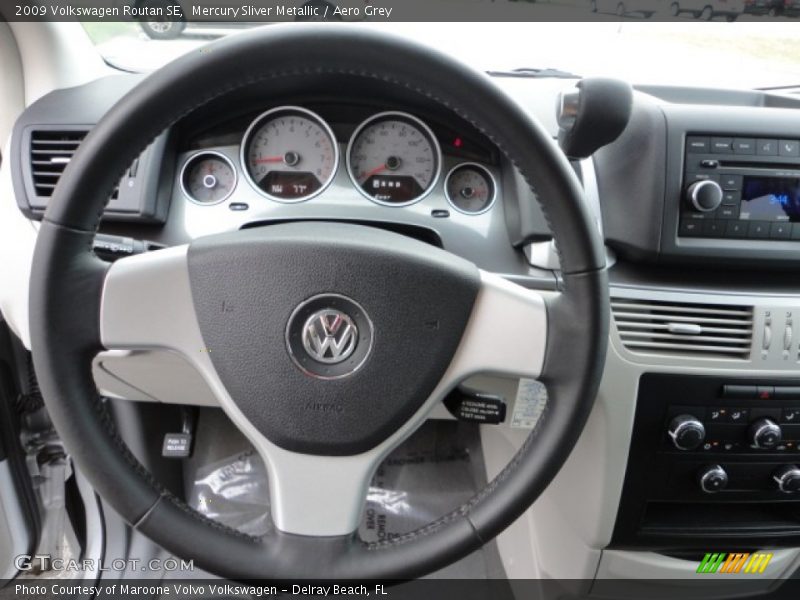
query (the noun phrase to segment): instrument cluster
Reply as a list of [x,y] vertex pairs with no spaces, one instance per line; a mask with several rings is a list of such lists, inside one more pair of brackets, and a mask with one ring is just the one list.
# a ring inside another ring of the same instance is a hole
[[[188,157],[179,173],[182,193],[194,203],[202,205],[218,204],[229,198],[236,187],[244,182],[265,198],[279,203],[297,203],[309,200],[324,192],[333,181],[342,163],[354,188],[367,199],[379,205],[396,207],[407,206],[420,201],[432,191],[442,176],[443,158],[440,144],[430,127],[414,115],[399,111],[386,111],[371,115],[358,125],[350,136],[342,158],[339,142],[330,125],[316,113],[306,108],[291,105],[273,108],[259,115],[249,124],[240,142],[238,166],[228,157],[212,150],[201,150]],[[482,214],[491,209],[497,194],[497,186],[491,171],[477,162],[460,162],[445,175],[444,193],[451,206],[459,212],[470,215]]]

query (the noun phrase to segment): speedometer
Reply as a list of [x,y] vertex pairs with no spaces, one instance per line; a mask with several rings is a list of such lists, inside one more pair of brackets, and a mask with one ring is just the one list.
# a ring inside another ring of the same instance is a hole
[[272,109],[262,114],[248,128],[242,143],[241,158],[248,180],[258,191],[269,198],[283,202],[300,202],[321,193],[331,182],[337,169],[339,156],[334,134],[328,125],[318,115],[304,108],[289,106]]
[[348,172],[357,189],[368,198],[380,204],[395,206],[408,205],[421,199],[432,190],[438,179],[441,168],[440,148],[430,128],[414,116],[399,112],[386,112],[372,116],[357,128],[350,141],[347,153]]

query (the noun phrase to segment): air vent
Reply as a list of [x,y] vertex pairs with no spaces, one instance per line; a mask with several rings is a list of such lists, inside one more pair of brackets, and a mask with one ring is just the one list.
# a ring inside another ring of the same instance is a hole
[[613,298],[611,302],[615,322],[623,345],[632,352],[675,356],[738,359],[749,359],[753,332],[753,312],[751,307],[730,305],[679,303],[632,299]]
[[33,188],[37,197],[46,199],[52,196],[53,191],[61,175],[80,144],[89,132],[81,130],[63,131],[51,130],[40,130],[31,132],[30,147],[30,162]]

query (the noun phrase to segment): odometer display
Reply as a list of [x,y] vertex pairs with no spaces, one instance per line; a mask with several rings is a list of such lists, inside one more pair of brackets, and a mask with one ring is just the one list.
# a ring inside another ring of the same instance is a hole
[[348,149],[347,157],[349,174],[356,187],[368,198],[381,204],[399,206],[410,204],[423,198],[434,186],[439,176],[441,162],[439,145],[431,131],[422,121],[406,113],[388,112],[373,116],[358,127],[352,137]]
[[338,163],[338,150],[334,136],[329,126],[315,113],[299,107],[281,107],[262,114],[251,124],[244,136],[242,147],[242,158],[248,178],[253,186],[267,197],[284,202],[297,202],[308,199],[322,192],[332,182]]

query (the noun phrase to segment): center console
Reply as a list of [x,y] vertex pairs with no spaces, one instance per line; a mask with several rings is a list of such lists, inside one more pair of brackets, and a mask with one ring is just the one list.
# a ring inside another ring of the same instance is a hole
[[644,374],[640,381],[633,435],[625,481],[612,546],[669,550],[738,545],[800,546],[800,380],[741,379],[667,374]]

